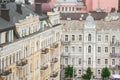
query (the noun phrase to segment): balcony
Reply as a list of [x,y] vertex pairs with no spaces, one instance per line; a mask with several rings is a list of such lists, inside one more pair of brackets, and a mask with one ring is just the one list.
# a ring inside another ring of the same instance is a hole
[[116,42],[110,42],[110,46],[120,46],[120,42],[118,41]]
[[64,52],[60,55],[63,57],[69,57],[70,55],[70,53],[64,53]]
[[120,53],[110,53],[110,57],[120,57]]
[[70,45],[71,41],[61,41],[61,44],[64,45]]
[[27,65],[28,61],[26,60],[20,60],[22,61],[18,61],[16,64],[17,67],[25,67],[23,66]]
[[120,64],[115,64],[117,65],[109,65],[109,68],[112,69],[119,69],[120,71]]
[[52,78],[56,78],[58,76],[58,72],[55,72],[51,74],[50,77]]
[[49,49],[47,48],[43,49],[41,51],[42,54],[47,54],[49,51]]
[[58,58],[53,58],[51,62],[53,64],[57,62],[58,62]]
[[12,75],[12,69],[10,69],[3,71],[0,75],[2,77],[6,77],[10,75],[11,73]]
[[47,69],[48,68],[48,64],[43,65],[41,67],[41,71],[43,71]]
[[58,43],[54,43],[51,47],[52,48],[58,48],[59,44]]

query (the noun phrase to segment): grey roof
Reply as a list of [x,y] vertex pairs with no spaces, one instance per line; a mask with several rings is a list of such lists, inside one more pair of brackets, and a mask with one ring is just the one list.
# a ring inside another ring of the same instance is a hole
[[[11,3],[6,4],[7,9],[9,9],[10,21],[7,21],[0,17],[0,30],[4,30],[4,29],[13,27],[16,22],[18,22],[18,21],[23,19],[30,14],[34,14],[37,15],[34,11],[29,5],[21,4],[22,12],[22,14],[20,14],[17,12],[16,11],[16,3],[11,2]],[[43,15],[40,15],[40,17],[41,19],[47,16]],[[1,9],[0,8],[0,10],[1,10]]]

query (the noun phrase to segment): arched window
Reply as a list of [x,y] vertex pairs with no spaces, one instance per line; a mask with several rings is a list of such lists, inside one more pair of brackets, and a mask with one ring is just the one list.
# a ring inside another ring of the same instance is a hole
[[91,53],[91,46],[89,44],[88,49],[88,53]]
[[91,34],[88,34],[88,41],[91,41]]
[[91,62],[91,58],[88,58],[88,63],[90,66]]

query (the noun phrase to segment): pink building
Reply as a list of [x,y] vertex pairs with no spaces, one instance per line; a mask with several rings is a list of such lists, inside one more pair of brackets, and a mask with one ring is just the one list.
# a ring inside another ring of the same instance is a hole
[[86,3],[87,11],[94,11],[98,9],[103,9],[107,12],[110,12],[112,8],[116,8],[114,9],[118,10],[118,2],[119,4],[118,0],[86,0],[85,3]]

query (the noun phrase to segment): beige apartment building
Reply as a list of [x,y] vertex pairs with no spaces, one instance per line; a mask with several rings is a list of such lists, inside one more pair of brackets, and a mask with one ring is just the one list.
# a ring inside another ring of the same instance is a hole
[[[81,78],[81,75],[86,72],[84,71],[89,67],[91,67],[95,78],[101,78],[101,71],[103,67],[107,67],[110,69],[111,75],[120,75],[120,34],[120,19],[118,14],[116,13],[107,14],[105,13],[94,13],[87,15],[83,13],[74,13],[68,14],[70,13],[65,13],[61,15],[61,23],[65,25],[63,26],[62,30],[61,41],[61,67],[62,71],[61,76],[62,80],[64,79],[64,70],[67,65],[73,65],[76,71],[77,76],[75,77],[77,78]],[[98,15],[101,14],[101,16]],[[82,18],[81,16],[82,14]],[[74,16],[71,16],[72,15]]]
[[61,28],[62,26],[59,21],[60,17],[58,12],[48,12],[47,15],[41,14],[39,15],[35,13],[29,5],[24,4],[20,4],[13,2],[12,2],[5,4],[1,4],[0,13],[1,13],[0,16],[0,80],[59,80],[60,78],[60,42]]

